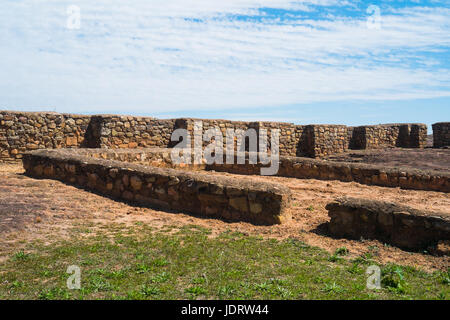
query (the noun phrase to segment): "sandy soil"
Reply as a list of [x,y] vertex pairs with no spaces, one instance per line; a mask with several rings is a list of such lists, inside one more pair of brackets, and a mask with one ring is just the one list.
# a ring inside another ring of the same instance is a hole
[[323,248],[331,252],[340,247],[347,247],[350,252],[349,259],[368,252],[375,254],[375,259],[383,263],[391,262],[418,267],[425,270],[443,270],[450,267],[450,256],[439,257],[428,254],[408,252],[395,247],[385,246],[378,241],[335,239],[322,232],[321,226],[329,220],[325,205],[333,199],[344,195],[392,201],[410,205],[414,207],[436,211],[448,212],[450,207],[450,196],[446,193],[404,190],[361,185],[357,183],[347,183],[336,181],[305,180],[275,177],[253,177],[259,179],[283,183],[293,190],[294,197],[292,208],[293,220],[287,224],[274,226],[257,226],[247,223],[230,223],[216,219],[207,219],[176,212],[165,212],[149,208],[137,207],[101,196],[57,181],[33,179],[23,175],[23,168],[19,165],[8,165],[2,164],[0,170],[0,261],[31,240],[39,239],[49,244],[62,238],[70,237],[70,230],[77,226],[87,225],[92,228],[113,223],[118,223],[131,226],[139,221],[157,228],[195,224],[211,229],[213,236],[226,230],[231,230],[266,237],[282,239],[292,237],[302,240],[309,244]]
[[334,161],[339,161],[363,163],[376,164],[382,164],[391,167],[396,167],[400,166],[428,170],[436,170],[450,172],[450,149],[435,149],[431,148],[419,149],[391,148],[384,148],[386,149],[363,150],[350,150],[346,153],[329,156],[328,159]]

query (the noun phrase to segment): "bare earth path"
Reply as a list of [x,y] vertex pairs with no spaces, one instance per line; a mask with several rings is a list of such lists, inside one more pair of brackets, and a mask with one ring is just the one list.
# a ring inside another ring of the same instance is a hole
[[50,244],[62,238],[69,238],[71,229],[83,227],[92,229],[95,233],[95,228],[107,224],[116,223],[131,226],[140,221],[155,228],[177,227],[189,224],[195,224],[212,230],[212,236],[227,230],[237,231],[247,234],[280,239],[294,237],[332,252],[339,247],[347,247],[350,252],[349,259],[370,252],[377,261],[384,263],[392,262],[418,267],[429,271],[438,269],[444,270],[450,266],[450,256],[438,257],[427,254],[407,252],[397,248],[384,245],[378,241],[334,239],[321,232],[320,226],[329,220],[325,205],[335,198],[344,195],[398,202],[419,208],[436,211],[448,212],[450,207],[450,196],[446,193],[405,190],[361,185],[357,183],[347,183],[336,181],[305,180],[274,177],[252,177],[286,184],[293,192],[294,196],[292,208],[293,220],[285,225],[269,226],[257,226],[247,223],[229,223],[221,220],[200,218],[181,213],[160,211],[148,208],[136,207],[117,201],[53,180],[38,180],[24,176],[22,167],[18,164],[10,165],[0,164],[0,262],[23,246],[29,241],[38,239]]
[[450,148],[443,149],[423,148],[425,149],[387,148],[382,149],[362,150],[349,150],[348,152],[340,154],[336,154],[328,157],[329,160],[336,161],[352,162],[374,164],[397,167],[401,166],[416,169],[446,171],[450,171]]

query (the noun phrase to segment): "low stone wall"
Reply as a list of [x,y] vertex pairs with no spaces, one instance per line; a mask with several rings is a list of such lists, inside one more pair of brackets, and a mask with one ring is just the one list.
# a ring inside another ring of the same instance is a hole
[[329,232],[335,236],[356,239],[364,238],[369,239],[376,239],[402,248],[413,249],[423,249],[435,245],[441,240],[450,240],[450,215],[442,213],[428,212],[418,210],[405,206],[386,202],[352,198],[341,198],[327,205],[326,208],[331,219],[329,225]]
[[167,209],[178,210],[195,214],[237,221],[246,221],[258,224],[273,224],[282,223],[290,218],[290,213],[288,209],[291,193],[289,189],[282,185],[223,176],[207,173],[189,172],[167,168],[158,168],[111,160],[97,159],[92,156],[81,155],[65,150],[37,150],[23,155],[23,164],[27,175],[42,178],[56,179],[81,186],[115,198]]
[[[272,130],[276,129],[280,130],[279,151],[280,155],[293,156],[304,156],[318,158],[337,153],[345,152],[348,146],[347,139],[347,127],[343,125],[295,125],[291,123],[275,122],[250,122],[223,120],[195,119],[178,119],[180,122],[177,128],[186,128],[193,138],[194,136],[194,124],[196,120],[202,123],[202,128],[197,128],[197,132],[203,134],[207,130],[213,128],[218,128],[221,132],[224,145],[222,146],[225,148],[227,129],[244,130],[254,129],[257,137],[258,144],[259,146],[259,135],[262,129],[266,130],[268,138],[267,141],[268,150],[271,150],[271,144]],[[202,142],[203,147],[210,142]],[[235,145],[235,149],[241,146]]]
[[348,147],[347,138],[347,127],[343,125],[310,125],[306,127],[306,132],[307,150],[306,155],[314,158],[318,158],[330,155],[331,154],[342,153],[346,151]]
[[[145,148],[123,149],[109,149],[105,148],[91,149],[83,149],[71,150],[70,154],[98,159],[111,160],[134,163],[153,167],[178,169],[192,171],[206,170],[206,164],[203,160],[201,164],[195,164],[193,160],[195,155],[191,154],[190,160],[185,163],[176,164],[172,162],[171,154],[174,149],[166,148]],[[67,154],[68,150],[60,150]]]
[[[347,182],[356,182],[369,185],[374,185],[386,187],[399,187],[405,189],[421,190],[445,192],[450,192],[450,173],[446,172],[428,170],[428,171],[406,168],[386,167],[378,165],[329,161],[297,157],[292,157],[280,156],[279,161],[279,168],[277,176],[290,177],[304,179],[335,180]],[[207,165],[205,170],[213,170],[239,174],[254,175],[260,175],[261,167],[267,167],[270,165],[254,164],[249,164],[247,155],[246,165],[238,164],[236,158],[233,164],[217,164]]]
[[[227,141],[227,131],[228,129],[245,131],[250,129],[254,129],[257,137],[258,131],[258,127],[256,122],[234,121],[219,119],[204,119],[186,118],[176,119],[176,129],[185,129],[190,136],[191,140],[191,144],[194,148],[195,139],[201,141],[201,145],[204,147],[210,144],[214,140],[206,141],[203,140],[203,136],[208,130],[216,128],[220,131],[217,133],[221,136],[222,142],[221,148],[225,148]],[[237,137],[233,142],[233,144],[235,149],[240,147]],[[178,143],[175,141],[174,145]]]
[[432,125],[433,131],[433,147],[438,148],[443,147],[450,146],[450,122],[439,122],[441,123],[436,123]]
[[[286,177],[305,179],[338,180],[346,182],[356,182],[369,185],[375,185],[387,187],[400,187],[404,189],[426,190],[431,191],[450,192],[450,173],[430,170],[426,171],[407,168],[391,168],[382,166],[356,163],[337,162],[297,157],[290,157],[280,156],[279,169],[276,175]],[[260,158],[260,153],[245,153],[245,164],[238,164],[236,153],[234,159],[234,164],[226,164],[226,157],[224,149],[223,164],[215,163],[209,164],[203,159],[201,164],[194,164],[192,153],[190,164],[173,164],[171,157],[172,148],[148,148],[144,149],[84,149],[70,150],[74,153],[97,158],[132,162],[151,166],[192,170],[200,170],[224,172],[248,175],[261,175],[261,168],[270,166],[259,163],[255,164],[249,163],[249,158]]]
[[[276,176],[290,177],[304,179],[335,180],[347,182],[356,182],[369,185],[376,185],[386,187],[399,187],[404,189],[425,190],[429,191],[450,192],[450,173],[430,170],[426,171],[407,168],[386,167],[372,164],[337,162],[306,158],[280,156],[279,161],[279,167]],[[247,175],[261,175],[261,168],[270,166],[259,163],[261,154],[257,153],[245,153],[245,164],[239,164],[235,153],[234,164],[226,164],[226,153],[224,149],[223,164],[216,163],[208,164],[203,158],[201,163],[195,164],[193,160],[195,155],[191,154],[190,163],[174,164],[171,157],[172,148],[146,148],[142,149],[72,149],[69,153],[96,158],[130,162],[158,167],[200,171],[201,170],[224,172]],[[248,163],[251,157],[259,160],[256,164]]]

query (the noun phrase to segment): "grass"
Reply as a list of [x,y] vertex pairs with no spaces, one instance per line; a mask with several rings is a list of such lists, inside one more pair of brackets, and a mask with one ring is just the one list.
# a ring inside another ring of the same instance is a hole
[[[21,251],[14,253],[0,265],[0,299],[7,299],[450,299],[450,272],[427,273],[413,268],[394,265],[380,265],[382,290],[370,290],[366,288],[367,276],[365,272],[368,266],[374,263],[370,254],[350,260],[347,248],[340,248],[332,255],[321,249],[309,246],[299,240],[291,239],[280,241],[249,236],[229,231],[225,232],[214,238],[208,236],[210,231],[195,225],[178,229],[172,227],[170,235],[167,230],[155,231],[140,223],[132,228],[117,225],[81,236],[75,231],[71,241],[60,241],[55,244],[48,245],[35,241]],[[66,272],[68,265],[78,265],[81,270],[81,290],[67,290],[66,282],[69,276]]]

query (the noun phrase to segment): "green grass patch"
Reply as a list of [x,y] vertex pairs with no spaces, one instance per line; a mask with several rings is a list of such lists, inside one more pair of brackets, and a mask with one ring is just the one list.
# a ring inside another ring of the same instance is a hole
[[[71,241],[61,241],[51,245],[35,242],[31,243],[22,251],[14,253],[0,265],[0,297],[4,299],[450,299],[450,271],[429,273],[411,268],[394,265],[380,266],[382,290],[370,290],[366,288],[366,268],[374,263],[370,253],[352,260],[345,257],[348,253],[347,248],[340,248],[332,255],[321,249],[310,246],[296,239],[289,239],[281,241],[250,236],[236,232],[227,231],[214,238],[209,237],[210,230],[196,226],[186,226],[180,229],[167,227],[162,231],[156,231],[144,225],[138,224],[130,228],[114,226],[87,235],[75,231]],[[81,270],[81,290],[68,289],[66,283],[70,275],[66,271],[69,265],[78,265]]]

